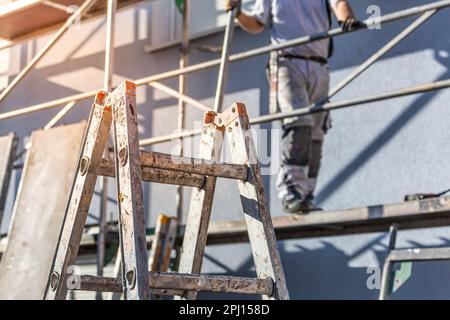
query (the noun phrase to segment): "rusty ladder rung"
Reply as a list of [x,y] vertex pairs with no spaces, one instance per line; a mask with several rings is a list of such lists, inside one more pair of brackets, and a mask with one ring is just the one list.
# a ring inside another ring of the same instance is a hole
[[[159,183],[166,184],[179,185],[191,187],[202,188],[205,182],[206,177],[203,175],[188,173],[177,171],[172,171],[155,168],[141,166],[142,168],[142,177],[143,181]],[[114,162],[106,159],[102,159],[98,169],[96,173],[101,176],[115,177],[115,167]]]
[[[247,294],[264,295],[271,296],[273,292],[273,281],[271,278],[263,279],[240,277],[222,276],[212,276],[173,273],[153,272],[149,272],[149,285],[152,290],[157,290],[158,294],[164,294],[164,290],[175,290],[180,296],[186,290],[201,292],[232,293]],[[80,275],[79,287],[74,290],[89,291],[116,292],[122,292],[121,278],[102,277],[87,275]]]
[[178,171],[196,174],[241,180],[247,180],[248,171],[247,173],[248,166],[241,164],[233,164],[197,158],[185,157],[162,153],[141,151],[141,161],[142,165],[147,167]]
[[[165,170],[162,176],[171,175],[167,172],[177,172],[170,181],[175,181],[174,185],[178,181],[187,180],[191,177],[198,182],[194,185],[186,184],[189,186],[198,186],[199,181],[203,181],[204,176],[211,176],[218,177],[241,180],[246,180],[248,174],[246,165],[225,163],[196,158],[184,157],[156,152],[148,152],[140,150],[140,155],[143,174],[143,179],[147,181],[145,177],[145,172],[147,169],[149,173],[147,176],[148,180],[152,181],[152,176],[158,169]],[[103,158],[101,165],[99,174],[103,174],[109,176],[113,176],[114,170],[114,163]],[[162,178],[157,181],[165,181]]]

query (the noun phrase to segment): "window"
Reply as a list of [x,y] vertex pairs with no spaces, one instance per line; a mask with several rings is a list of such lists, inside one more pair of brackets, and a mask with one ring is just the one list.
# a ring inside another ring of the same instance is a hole
[[[151,7],[151,37],[150,41],[152,47],[158,47],[173,42],[181,40],[181,31],[182,18],[175,4],[175,0],[155,0],[150,3]],[[191,9],[190,22],[190,33],[192,37],[198,36],[212,32],[226,25],[226,14],[223,9],[224,0],[190,0]],[[252,5],[254,0],[243,0],[243,9],[249,9]]]

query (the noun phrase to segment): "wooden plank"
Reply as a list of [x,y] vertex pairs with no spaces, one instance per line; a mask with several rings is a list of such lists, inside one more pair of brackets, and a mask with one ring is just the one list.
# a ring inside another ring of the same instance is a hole
[[[60,8],[53,7],[45,4],[45,0],[17,0],[10,3],[0,6],[0,37],[5,39],[14,40],[21,40],[28,34],[35,34],[38,29],[49,31],[57,27],[61,24],[65,22],[73,11],[66,12]],[[106,1],[98,1],[88,12],[88,16],[91,17],[106,12]],[[58,5],[67,7],[74,6],[80,7],[85,0],[50,0]],[[118,5],[119,9],[142,0],[119,0]]]
[[3,219],[3,215],[6,203],[7,194],[9,187],[13,164],[16,151],[17,145],[18,140],[14,133],[11,133],[6,136],[0,137],[0,226]]
[[162,271],[159,268],[161,264],[161,256],[165,238],[167,233],[170,220],[169,217],[163,214],[159,214],[155,229],[155,233],[153,239],[150,252],[148,265],[149,264],[150,271]]
[[[276,234],[278,240],[297,239],[302,239],[314,237],[322,237],[377,232],[387,232],[392,223],[397,222],[401,230],[423,228],[450,226],[450,197],[444,197],[437,199],[429,199],[418,201],[405,202],[350,209],[313,213],[306,215],[286,215],[276,216],[272,218]],[[234,221],[211,221],[208,231],[207,245],[214,245],[248,242],[248,234],[245,220],[238,220]],[[91,232],[92,235],[86,235],[83,242],[88,250],[84,250],[86,254],[92,251],[95,246],[94,240],[96,232]],[[185,228],[184,224],[180,229],[180,235],[176,241],[179,246],[182,242]],[[149,236],[148,240],[150,245],[153,236]],[[91,228],[95,228],[94,224]]]
[[162,261],[160,271],[165,272],[169,271],[169,266],[171,258],[172,249],[174,248],[176,237],[177,239],[178,219],[174,217],[170,217],[169,225],[168,229],[164,243]]
[[[190,206],[187,217],[178,271],[181,273],[196,274],[200,274],[203,260],[204,251],[207,239],[207,235],[217,177],[209,176],[206,181],[205,187],[202,190],[197,188],[192,190]],[[219,130],[214,126],[205,124],[200,140],[199,153],[200,158],[207,160],[219,161],[220,157],[224,134],[223,131]],[[191,299],[196,299],[196,292],[191,291],[185,294],[184,298]]]
[[[400,230],[446,226],[450,226],[450,197],[437,198],[365,207],[313,213],[306,215],[285,215],[273,217],[273,222],[278,240],[289,239],[297,239],[377,232],[387,232],[392,223],[398,223]],[[208,235],[208,244],[215,244],[247,242],[248,237],[244,221],[219,221],[211,223]]]
[[[142,170],[142,177],[143,181],[176,185],[180,185],[192,187],[202,188],[205,182],[206,177],[204,175],[192,174],[181,172],[158,169],[141,166]],[[98,175],[113,177],[115,177],[115,168],[113,162],[105,159],[103,159],[97,171]]]
[[107,300],[120,300],[123,296],[121,270],[122,272],[122,255],[120,247],[119,247],[117,251],[113,270],[113,274],[114,278],[116,278],[120,280],[119,285],[120,283],[120,291],[116,292],[112,292],[107,296]]
[[244,180],[247,178],[247,167],[242,165],[236,164],[221,163],[221,162],[204,159],[184,157],[174,155],[155,152],[147,152],[141,151],[141,162],[143,166],[153,168],[178,171],[189,173],[212,176],[226,178]]
[[[178,290],[189,290],[199,292],[234,293],[245,294],[254,294],[271,295],[274,287],[272,279],[260,279],[241,277],[220,276],[210,275],[199,275],[172,273],[149,272],[148,275],[150,288],[155,289]],[[119,292],[122,290],[119,278],[111,278],[86,275],[79,275],[79,285],[76,290],[90,291]]]
[[66,298],[68,287],[68,276],[67,272],[68,268],[74,265],[77,256],[95,185],[97,176],[94,172],[99,165],[108,140],[108,136],[112,119],[111,107],[105,104],[107,92],[99,91],[96,96],[89,119],[87,129],[85,133],[82,150],[80,154],[76,170],[76,174],[70,194],[70,197],[65,214],[63,226],[61,229],[59,240],[49,278],[45,299],[50,300],[58,299],[61,300]]
[[249,173],[247,181],[238,181],[242,206],[247,226],[248,234],[253,254],[253,258],[256,268],[258,278],[271,278],[274,282],[275,288],[272,296],[264,295],[263,299],[276,299],[285,300],[289,299],[289,294],[287,288],[285,277],[270,213],[266,204],[265,193],[255,146],[250,128],[248,115],[245,106],[238,102],[227,109],[220,117],[229,119],[225,130],[233,162],[249,166]]
[[[297,239],[346,235],[376,232],[387,232],[392,222],[398,222],[401,230],[450,226],[450,196],[441,198],[397,203],[314,213],[306,215],[289,215],[273,216],[272,219],[276,235],[278,240]],[[234,221],[211,221],[208,231],[207,245],[215,245],[248,242],[248,234],[245,220],[236,220]],[[95,240],[98,233],[98,226],[93,224],[87,227],[88,232],[83,234],[80,254],[95,254],[96,244]],[[176,241],[177,246],[182,244],[185,226],[179,226],[180,234]],[[7,240],[5,235],[0,242],[0,253],[4,252]],[[109,241],[117,241],[118,233],[108,232]],[[147,236],[148,247],[152,242],[152,236]]]
[[[12,39],[41,28],[46,28],[65,21],[70,15],[64,11],[45,5],[43,0],[18,0],[0,8],[0,37],[7,39]],[[57,3],[68,6],[72,5],[80,7],[84,1],[82,0],[58,0]]]
[[[176,236],[177,224],[177,219],[169,217],[164,214],[159,215],[151,245],[151,249],[150,253],[149,262],[150,271],[155,272],[167,272],[169,265],[172,250],[175,240]],[[159,295],[152,295],[150,299],[155,300],[161,299]]]
[[116,175],[120,238],[120,245],[122,257],[122,279],[124,296],[126,300],[148,300],[150,296],[147,273],[148,269],[146,234],[146,227],[143,204],[142,185],[142,174],[140,160],[139,140],[135,83],[125,81],[116,89],[112,93],[109,98],[113,109],[114,119],[114,140]]
[[83,133],[86,122],[66,126],[56,127],[49,130],[41,130],[33,132],[31,136],[31,147],[27,154],[13,213],[7,245],[1,260],[0,273],[0,299],[43,299],[53,258],[57,245],[58,238],[63,221],[65,211],[77,164],[77,156],[81,147]]

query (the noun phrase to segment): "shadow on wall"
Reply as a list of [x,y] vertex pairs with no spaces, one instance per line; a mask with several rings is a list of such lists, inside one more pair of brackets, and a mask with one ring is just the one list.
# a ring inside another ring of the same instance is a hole
[[[367,267],[378,267],[370,264],[366,267],[349,267],[352,260],[369,251],[373,253],[382,268],[387,252],[387,248],[384,240],[388,240],[386,234],[381,234],[355,252],[349,255],[329,241],[320,239],[320,249],[310,250],[299,244],[289,245],[289,252],[285,248],[285,242],[280,242],[280,251],[291,299],[299,300],[322,299],[356,299],[373,300],[378,299],[379,292],[378,288],[368,289],[368,280],[372,273],[368,271]],[[447,279],[450,271],[450,261],[448,262],[426,262],[414,263],[413,267],[412,276],[397,292],[392,295],[392,299],[450,299],[450,286],[443,284],[442,279]],[[224,263],[205,253],[205,258],[208,262],[224,270],[224,275],[254,277],[255,273],[253,260],[250,255],[237,270],[230,270]],[[259,296],[251,296],[231,294],[215,294],[201,293],[199,298],[216,299],[259,299]],[[440,238],[443,246],[450,246],[450,238]],[[425,247],[410,240],[407,247]]]
[[[412,274],[410,278],[394,293],[389,297],[392,300],[418,299],[422,300],[431,299],[435,300],[437,299],[446,300],[450,299],[450,282],[448,275],[450,272],[450,261],[430,261],[428,262],[414,262],[412,268]],[[432,247],[450,247],[450,238],[439,237],[437,238],[443,243]],[[427,248],[419,243],[411,240],[407,242],[407,248]],[[373,252],[377,255],[378,261],[384,262],[386,256],[386,252],[377,251]],[[393,266],[397,270],[400,266],[399,262]]]
[[[440,92],[440,90],[428,93],[419,95],[413,102],[406,106],[405,110],[392,121],[386,125],[385,129],[368,144],[339,172],[318,191],[317,198],[318,204],[325,202],[330,196],[339,191],[340,187],[344,185],[353,175],[363,168],[366,162],[383,149],[384,146],[391,140],[411,121],[417,116],[424,112],[433,100]],[[441,46],[437,45],[434,49],[434,60],[447,69],[434,81],[440,81],[450,79],[449,59],[450,47],[450,42]]]
[[[376,299],[378,296],[378,290],[369,290],[366,285],[368,276],[366,268],[353,268],[348,266],[351,260],[370,249],[374,245],[379,244],[385,236],[384,233],[368,243],[362,248],[350,256],[330,242],[325,240],[320,241],[320,249],[310,250],[297,243],[289,247],[289,251],[287,251],[285,242],[280,242],[279,247],[288,287],[291,299],[299,300],[316,299]],[[219,261],[208,255],[204,255],[208,261],[223,269],[226,275],[255,277],[255,270],[253,260],[250,255],[238,270],[231,270]],[[203,297],[215,299],[237,298],[242,299],[259,298],[259,296],[248,296],[229,294],[203,294]]]

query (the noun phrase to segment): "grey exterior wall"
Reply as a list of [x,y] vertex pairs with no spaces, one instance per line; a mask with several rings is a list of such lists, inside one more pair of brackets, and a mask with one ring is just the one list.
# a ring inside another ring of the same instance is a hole
[[[345,109],[333,112],[333,126],[326,138],[323,163],[317,194],[320,206],[328,210],[402,201],[404,194],[418,192],[437,192],[449,187],[450,173],[447,160],[450,156],[450,137],[448,129],[450,91],[446,90]],[[367,288],[367,268],[382,265],[386,253],[387,237],[384,233],[374,234],[282,241],[280,247],[291,297],[297,299],[376,299],[378,291]],[[2,112],[102,87],[105,17],[86,21],[79,29],[72,29],[37,67],[0,106]],[[367,95],[449,78],[450,39],[447,33],[450,9],[438,14],[336,97],[334,101]],[[177,68],[179,51],[176,47],[150,54],[143,52],[150,33],[148,4],[143,4],[120,11],[117,19],[115,85],[124,79],[133,79]],[[337,38],[335,54],[331,60],[332,84],[336,83],[413,20],[409,19],[383,26],[379,31],[366,31]],[[268,89],[264,69],[267,57],[260,57],[231,65],[225,106],[237,101],[245,102],[252,116],[268,113]],[[137,90],[140,113],[140,133],[142,138],[172,133],[176,128],[177,101],[148,87],[141,87]],[[402,299],[450,299],[450,262],[414,264],[412,277],[393,297]],[[255,273],[248,244],[207,247],[204,268],[204,273],[251,275]],[[152,226],[158,213],[175,214],[175,187],[151,184],[145,187],[148,224]],[[219,181],[213,211],[213,220],[241,219],[237,188],[229,181]],[[447,227],[428,230],[402,231],[399,235],[399,247],[424,246],[442,246],[450,243]],[[24,138],[32,131],[45,125],[58,110],[54,109],[0,122],[0,135],[14,131]],[[189,95],[212,106],[217,74],[215,69],[189,76]],[[43,36],[11,48],[10,77],[18,72],[49,37]],[[429,2],[416,0],[378,1],[350,1],[359,17],[367,17],[366,8],[372,4],[380,5],[383,14]],[[268,44],[268,32],[253,37],[237,29],[232,51],[237,52]],[[264,177],[272,215],[281,215],[280,203],[274,191],[274,175]],[[86,118],[91,100],[79,102],[61,123],[70,123]],[[188,127],[198,126],[202,113],[188,107]],[[191,64],[217,57],[211,53],[193,52]],[[221,44],[221,34],[197,40],[197,44]],[[11,187],[7,212],[11,213],[11,200],[21,175],[18,171]],[[153,146],[153,150],[173,152],[174,142]],[[269,156],[260,149],[263,160],[269,159],[275,168],[277,164],[276,152]],[[98,196],[90,209],[94,215],[98,210]],[[9,218],[7,213],[1,228],[4,233],[7,229]],[[178,81],[174,79],[165,83],[175,88]],[[188,205],[190,191],[186,189],[185,210]],[[111,200],[109,208],[115,214],[114,204]],[[111,181],[112,197],[114,187]]]

